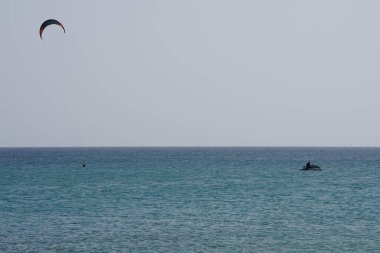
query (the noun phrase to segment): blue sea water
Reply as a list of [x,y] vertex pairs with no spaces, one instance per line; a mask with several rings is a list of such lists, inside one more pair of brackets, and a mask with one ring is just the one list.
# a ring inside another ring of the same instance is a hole
[[[0,153],[0,252],[380,252],[380,148],[10,148],[1,148]],[[309,160],[323,166],[324,171],[298,171]],[[83,168],[81,160],[86,160],[87,167]]]

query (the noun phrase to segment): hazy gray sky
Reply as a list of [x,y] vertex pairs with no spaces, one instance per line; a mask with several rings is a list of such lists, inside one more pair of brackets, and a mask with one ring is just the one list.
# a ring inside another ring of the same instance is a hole
[[[233,145],[252,146],[380,146],[380,97],[380,1],[321,0],[317,1],[254,0],[162,0],[158,1],[138,0],[82,1],[22,0],[1,0],[0,8],[0,146],[229,146]],[[66,29],[66,34],[57,26],[50,26],[45,31],[43,41],[38,36],[39,25],[50,17],[62,22]]]

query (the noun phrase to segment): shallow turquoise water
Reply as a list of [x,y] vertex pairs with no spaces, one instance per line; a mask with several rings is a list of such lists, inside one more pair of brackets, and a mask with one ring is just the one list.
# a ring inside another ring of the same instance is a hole
[[[380,149],[374,148],[108,148],[20,149],[0,149],[0,252],[380,252]],[[298,171],[309,159],[323,167],[324,171]],[[81,160],[86,160],[87,166],[82,169]]]

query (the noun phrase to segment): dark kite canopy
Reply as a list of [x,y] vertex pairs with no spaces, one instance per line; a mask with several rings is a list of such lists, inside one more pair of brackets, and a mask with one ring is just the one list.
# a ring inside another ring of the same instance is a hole
[[42,38],[42,34],[43,32],[46,27],[53,24],[61,26],[65,33],[65,29],[63,25],[58,21],[54,19],[49,19],[45,21],[44,21],[41,26],[40,29],[39,33],[40,35],[41,40]]

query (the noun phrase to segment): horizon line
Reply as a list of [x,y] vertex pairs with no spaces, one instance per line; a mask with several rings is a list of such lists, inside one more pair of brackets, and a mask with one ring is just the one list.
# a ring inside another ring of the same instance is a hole
[[215,146],[209,145],[211,146],[205,145],[188,145],[178,146],[172,145],[168,146],[162,145],[152,145],[120,146],[114,146],[0,146],[0,149],[23,148],[380,148],[380,146],[302,146],[280,145],[276,146],[268,145],[257,146],[251,145],[253,146],[243,145],[230,145],[220,146],[222,145]]

